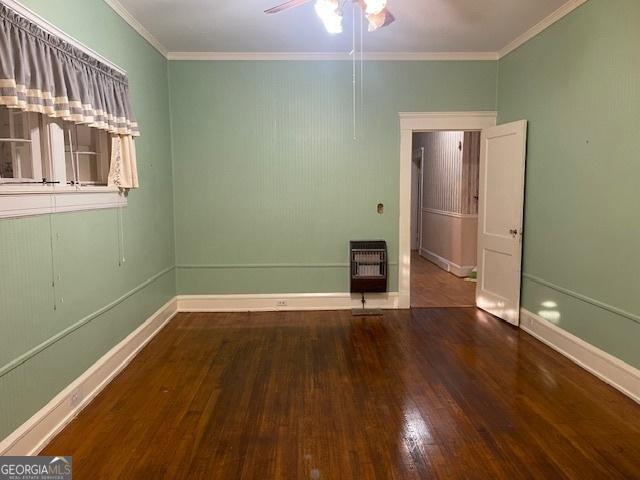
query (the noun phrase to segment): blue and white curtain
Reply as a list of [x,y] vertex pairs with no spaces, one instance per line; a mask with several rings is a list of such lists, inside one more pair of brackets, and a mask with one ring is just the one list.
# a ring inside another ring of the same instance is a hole
[[141,135],[130,104],[128,80],[126,76],[37,25],[0,2],[0,105],[29,112],[35,112],[55,118],[107,131],[112,135],[112,157],[109,184],[123,188],[134,188],[138,186],[135,150],[133,138]]

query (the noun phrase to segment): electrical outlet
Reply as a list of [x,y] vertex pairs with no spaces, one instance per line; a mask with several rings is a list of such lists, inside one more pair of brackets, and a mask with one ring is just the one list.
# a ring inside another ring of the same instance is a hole
[[288,304],[287,300],[278,300],[276,304],[277,307],[286,307]]
[[71,395],[69,400],[71,408],[72,407],[77,407],[80,403],[82,399],[82,393],[79,389],[74,391]]

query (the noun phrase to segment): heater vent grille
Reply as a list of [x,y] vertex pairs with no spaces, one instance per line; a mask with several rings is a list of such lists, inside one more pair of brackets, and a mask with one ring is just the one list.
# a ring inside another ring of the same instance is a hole
[[388,269],[386,241],[351,241],[350,246],[351,278],[351,293],[364,293],[387,292],[387,271]]

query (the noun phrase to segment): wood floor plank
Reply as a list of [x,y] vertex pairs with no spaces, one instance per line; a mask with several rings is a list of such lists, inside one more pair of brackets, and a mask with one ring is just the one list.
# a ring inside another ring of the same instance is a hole
[[125,478],[138,479],[389,479],[640,478],[640,406],[523,332],[473,307],[385,312],[383,317],[352,317],[349,312],[194,313],[177,315],[115,380],[42,452],[47,455],[73,455],[75,479]]

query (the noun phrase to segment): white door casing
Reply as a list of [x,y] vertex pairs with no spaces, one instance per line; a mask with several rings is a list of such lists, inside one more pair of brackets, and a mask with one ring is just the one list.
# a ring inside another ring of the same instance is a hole
[[479,131],[496,125],[497,111],[483,111],[479,112],[399,112],[400,126],[400,161],[399,196],[398,275],[398,308],[405,309],[410,308],[410,275],[411,253],[411,189],[412,137],[414,132],[445,131]]
[[412,250],[421,250],[422,238],[422,221],[423,199],[423,188],[424,146],[413,150],[412,187]]
[[420,156],[420,171],[419,186],[418,209],[419,220],[418,237],[418,251],[422,253],[423,231],[423,219],[424,197],[424,163],[425,159],[424,154],[424,147],[421,147]]
[[482,130],[481,141],[478,227],[478,280],[476,292],[476,303],[478,307],[514,325],[519,326],[524,194],[527,124],[524,120]]

